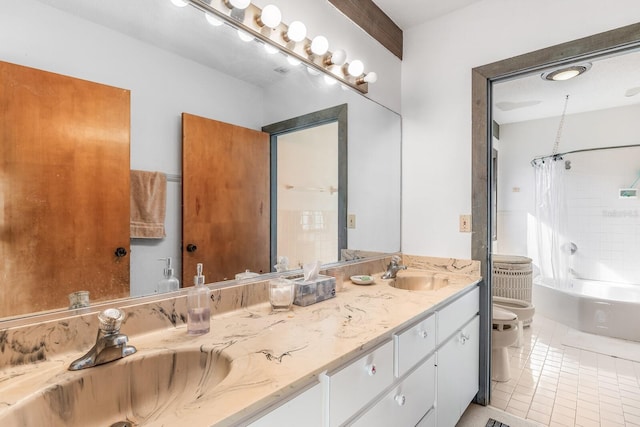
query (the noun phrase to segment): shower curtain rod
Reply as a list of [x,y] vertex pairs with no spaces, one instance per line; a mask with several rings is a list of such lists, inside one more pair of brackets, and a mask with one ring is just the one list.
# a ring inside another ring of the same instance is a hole
[[569,154],[579,153],[584,152],[605,150],[614,149],[627,148],[636,147],[640,147],[640,144],[633,144],[631,145],[613,146],[592,148],[575,150],[566,152],[543,156],[536,157],[530,162],[531,166],[535,166],[538,161],[543,161],[547,159],[553,159],[562,158],[562,156]]

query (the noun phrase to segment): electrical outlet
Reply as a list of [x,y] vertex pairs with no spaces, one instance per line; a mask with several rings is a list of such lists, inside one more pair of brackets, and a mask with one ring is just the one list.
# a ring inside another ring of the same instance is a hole
[[347,217],[347,227],[350,229],[355,229],[356,227],[356,218],[355,214],[349,214]]
[[460,215],[459,231],[462,232],[471,232],[471,215]]

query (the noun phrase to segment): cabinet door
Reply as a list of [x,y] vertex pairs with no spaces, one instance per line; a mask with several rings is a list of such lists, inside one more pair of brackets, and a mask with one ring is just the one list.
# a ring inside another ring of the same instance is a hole
[[436,402],[437,416],[437,426],[442,427],[451,427],[455,426],[461,415],[478,391],[479,359],[479,319],[478,315],[473,320],[459,330],[437,350],[437,398]]
[[421,365],[397,386],[370,409],[360,418],[354,422],[353,426],[369,427],[406,426],[415,426],[432,407],[435,399],[435,359],[433,355]]
[[323,425],[322,412],[322,388],[321,384],[317,384],[309,389],[253,422],[248,425],[251,427],[270,427],[274,426],[283,427],[297,427],[301,425],[309,427],[320,427]]

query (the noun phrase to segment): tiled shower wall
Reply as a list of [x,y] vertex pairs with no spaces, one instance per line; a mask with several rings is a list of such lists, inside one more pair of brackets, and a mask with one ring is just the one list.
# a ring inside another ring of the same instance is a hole
[[566,196],[569,221],[568,228],[569,236],[578,248],[574,255],[570,255],[570,263],[577,276],[588,279],[636,284],[640,284],[640,198],[619,198],[619,189],[631,186],[640,173],[640,148],[633,148],[583,153],[569,156],[572,160],[572,168],[566,171]]
[[317,260],[324,264],[338,261],[338,234],[337,211],[317,210],[278,210],[277,222],[278,236],[277,246],[282,252],[277,255],[286,255],[289,259],[290,268],[300,268],[306,263]]

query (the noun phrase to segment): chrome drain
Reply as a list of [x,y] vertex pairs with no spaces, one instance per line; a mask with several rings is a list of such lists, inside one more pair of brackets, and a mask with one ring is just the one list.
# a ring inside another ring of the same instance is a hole
[[133,425],[131,422],[125,421],[119,421],[117,422],[112,424],[110,427],[133,427]]

